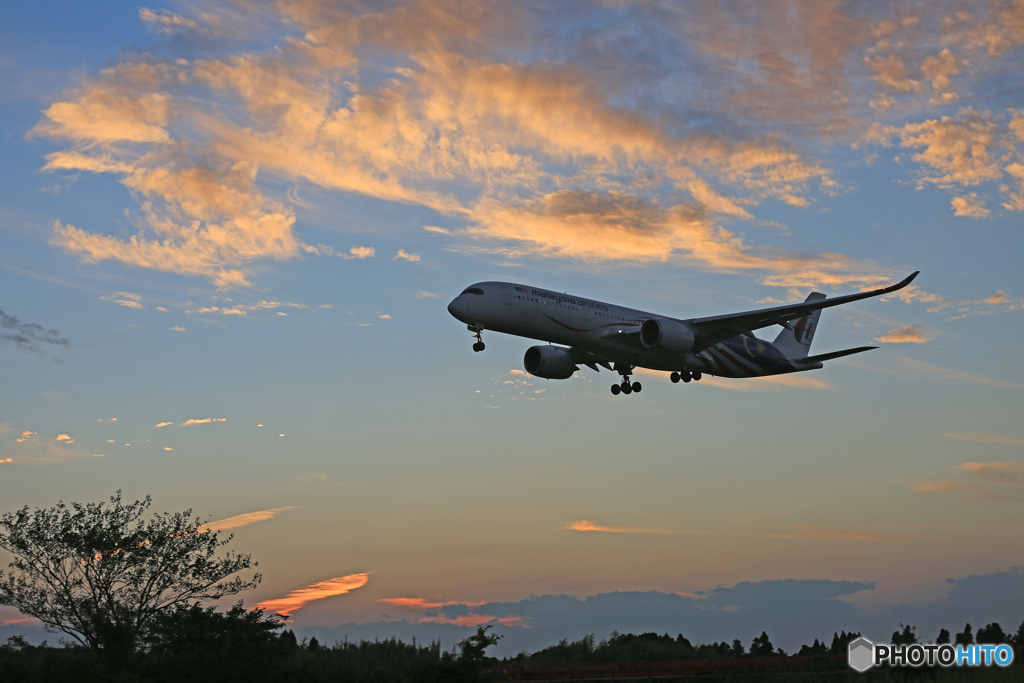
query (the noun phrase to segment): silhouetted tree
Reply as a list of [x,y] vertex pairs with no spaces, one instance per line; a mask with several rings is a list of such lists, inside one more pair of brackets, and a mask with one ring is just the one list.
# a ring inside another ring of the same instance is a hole
[[979,644],[1000,644],[1008,642],[1008,638],[1001,627],[998,623],[991,623],[978,629],[976,636],[976,642]]
[[294,634],[289,641],[276,633],[284,626],[283,618],[277,615],[268,616],[260,609],[248,610],[239,602],[228,611],[219,613],[213,606],[204,608],[197,604],[177,606],[164,610],[153,619],[145,638],[146,653],[138,666],[143,677],[152,680],[230,681],[268,680],[283,672],[283,655],[293,649]]
[[957,634],[955,638],[955,645],[969,645],[974,643],[974,639],[970,623],[967,623],[963,631]]
[[834,635],[829,651],[832,654],[844,654],[848,652],[849,643],[861,636],[860,632],[852,632],[848,633],[843,631],[840,633]]
[[293,631],[289,629],[281,633],[280,640],[283,647],[287,650],[295,650],[298,646],[297,640]]
[[1020,651],[1024,652],[1024,620],[1018,628],[1015,635],[1013,637],[1013,643],[1016,648]]
[[905,625],[901,623],[902,631],[896,631],[892,634],[891,643],[895,645],[909,645],[919,642],[916,636],[916,628],[909,625]]
[[[819,655],[824,655],[829,653],[829,648],[826,648],[825,644],[820,642],[815,638],[813,645],[802,645],[801,648],[797,654],[800,656]],[[834,636],[834,642],[837,640],[838,636]]]
[[732,645],[731,654],[736,657],[740,657],[744,655],[744,647],[739,639],[734,639]]
[[936,644],[950,644],[950,633],[946,628],[942,628],[939,633],[935,641]]
[[763,631],[759,637],[754,638],[750,647],[750,656],[755,657],[765,657],[775,655],[775,649],[765,631]]
[[151,504],[151,498],[124,505],[119,490],[108,504],[60,503],[49,509],[24,509],[0,516],[0,547],[14,555],[10,572],[0,575],[0,604],[12,606],[27,615],[37,618],[52,632],[62,632],[104,656],[112,663],[122,663],[137,649],[162,611],[204,599],[218,599],[257,586],[260,574],[247,581],[232,575],[256,565],[249,556],[229,552],[221,559],[215,553],[232,539],[219,540],[217,532],[203,529],[201,520],[191,520],[191,511],[159,514],[148,520],[141,519]]

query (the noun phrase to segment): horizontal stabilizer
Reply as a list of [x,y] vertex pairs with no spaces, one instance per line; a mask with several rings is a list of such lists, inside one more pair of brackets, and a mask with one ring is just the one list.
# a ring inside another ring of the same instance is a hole
[[814,364],[874,349],[879,347],[869,346],[865,346],[828,353],[821,354],[800,359],[800,364]]

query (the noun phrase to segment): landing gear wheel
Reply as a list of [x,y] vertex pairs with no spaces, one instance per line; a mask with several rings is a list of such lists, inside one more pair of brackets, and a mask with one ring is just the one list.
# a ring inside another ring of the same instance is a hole
[[619,386],[620,385],[612,385],[611,388],[611,393],[614,395],[619,395],[619,394],[621,390]]
[[680,381],[681,377],[680,378],[680,373],[676,372],[672,372],[670,376],[670,379],[672,383],[677,383]]
[[627,382],[623,382],[621,386],[621,392],[627,395],[632,394],[633,390],[632,386]]
[[642,390],[642,386],[640,382],[633,382],[632,385],[632,391],[638,393]]
[[681,376],[682,381],[686,383],[690,382],[692,378],[690,373],[688,372],[684,372]]
[[472,347],[474,352],[480,352],[485,349],[485,345],[482,339],[482,333],[483,327],[477,324],[470,324],[466,327],[473,333],[476,340]]
[[699,372],[694,372],[692,375],[692,379],[696,381],[699,381],[703,375]]

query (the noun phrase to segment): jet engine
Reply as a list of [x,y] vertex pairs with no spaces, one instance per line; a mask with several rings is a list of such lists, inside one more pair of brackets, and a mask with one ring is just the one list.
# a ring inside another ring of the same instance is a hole
[[524,358],[524,365],[527,372],[536,376],[548,379],[566,379],[571,377],[578,368],[573,360],[569,349],[561,347],[549,346],[534,346],[527,349]]
[[642,324],[640,332],[640,339],[643,346],[648,349],[657,349],[676,353],[681,355],[691,351],[695,343],[695,337],[692,329],[688,325],[673,320],[661,318],[649,318]]

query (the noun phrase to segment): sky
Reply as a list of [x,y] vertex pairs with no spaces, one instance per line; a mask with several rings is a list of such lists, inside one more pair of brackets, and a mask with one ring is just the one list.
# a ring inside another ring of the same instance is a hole
[[[334,638],[440,636],[449,646],[485,622],[496,625],[502,655],[613,630],[682,633],[699,642],[768,635],[789,651],[843,628],[884,640],[901,622],[916,624],[921,637],[997,620],[1010,631],[1024,619],[1024,463],[1021,246],[1024,235],[1024,1],[916,2],[427,1],[240,0],[44,2],[5,4],[0,44],[0,509],[152,496],[154,511],[190,510],[256,559],[264,579],[245,604],[288,613],[296,632]],[[472,353],[472,336],[444,308],[466,286],[485,279],[518,282],[686,319],[892,285],[917,269],[915,283],[895,294],[823,311],[812,354],[871,344],[880,348],[801,375],[672,385],[664,373],[640,373],[643,394],[613,398],[611,373],[583,369],[568,381],[542,380],[522,371],[529,340],[485,333],[486,352]],[[38,626],[12,609],[0,606],[0,636]]]

